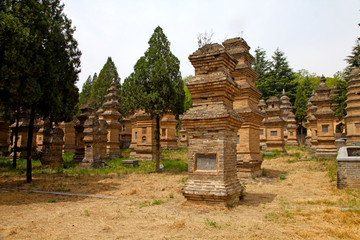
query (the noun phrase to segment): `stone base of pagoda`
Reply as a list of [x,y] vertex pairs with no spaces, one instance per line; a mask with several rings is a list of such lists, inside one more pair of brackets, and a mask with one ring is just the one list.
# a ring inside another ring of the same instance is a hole
[[182,192],[187,201],[187,203],[203,205],[211,205],[225,207],[231,207],[235,206],[239,204],[242,188],[236,178],[231,182],[218,181],[204,180],[195,180],[189,179],[182,188]]
[[237,176],[241,178],[247,178],[258,177],[262,175],[261,165],[263,161],[262,157],[261,157],[260,153],[256,154],[239,154],[238,152],[237,157]]

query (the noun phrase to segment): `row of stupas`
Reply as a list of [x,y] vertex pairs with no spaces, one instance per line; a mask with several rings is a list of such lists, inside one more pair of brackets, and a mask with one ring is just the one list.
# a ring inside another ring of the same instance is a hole
[[[151,120],[149,115],[140,110],[119,122],[120,114],[118,110],[120,108],[118,92],[113,81],[105,97],[106,101],[100,109],[96,110],[89,105],[84,105],[80,107],[81,114],[78,116],[76,121],[70,122],[63,122],[57,125],[52,126],[48,120],[44,121],[38,121],[34,128],[34,136],[32,146],[32,156],[39,157],[43,165],[60,166],[63,162],[61,155],[63,153],[73,153],[75,162],[79,163],[83,167],[100,167],[104,159],[121,158],[121,149],[130,148],[132,151],[130,156],[142,160],[151,160],[155,143],[154,139],[155,125],[153,120]],[[161,145],[163,149],[178,149],[176,133],[177,120],[175,120],[175,116],[171,114],[166,114],[161,120]],[[18,148],[17,155],[22,158],[26,158],[27,151],[26,150],[29,122],[29,118],[27,114],[20,114],[19,131],[17,143]],[[4,121],[0,121],[0,152],[1,156],[9,156],[9,126],[13,133],[17,124],[14,123],[10,126]],[[12,133],[11,147],[14,147],[15,137]]]
[[297,126],[294,113],[293,115],[290,99],[283,90],[282,98],[281,96],[280,100],[277,96],[270,97],[265,103],[265,100],[260,100],[258,105],[261,111],[265,117],[262,122],[260,129],[260,142],[261,148],[269,151],[274,150],[278,150],[285,153],[285,145],[292,146],[298,146],[297,133]]

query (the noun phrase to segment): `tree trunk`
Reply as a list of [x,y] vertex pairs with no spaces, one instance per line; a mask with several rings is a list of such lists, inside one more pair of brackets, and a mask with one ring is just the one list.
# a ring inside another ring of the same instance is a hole
[[301,141],[301,145],[304,145],[303,138],[303,130],[302,123],[301,121],[300,126],[301,130],[300,128],[301,132],[300,130],[301,135],[300,133]]
[[156,115],[156,129],[155,133],[156,149],[156,172],[160,172],[160,116],[158,115]]
[[35,109],[33,106],[31,109],[30,116],[30,120],[28,133],[27,150],[27,164],[26,175],[26,179],[27,183],[30,183],[32,180],[32,167],[31,156],[33,132],[34,126],[35,113]]
[[16,160],[17,162],[17,158],[18,146],[17,148],[18,138],[19,123],[19,119],[20,111],[18,110],[16,114],[16,119],[15,134],[14,132],[15,136],[15,139],[13,145],[14,143],[13,154],[14,154],[13,157],[13,162],[12,166],[15,170],[17,165],[17,164]]

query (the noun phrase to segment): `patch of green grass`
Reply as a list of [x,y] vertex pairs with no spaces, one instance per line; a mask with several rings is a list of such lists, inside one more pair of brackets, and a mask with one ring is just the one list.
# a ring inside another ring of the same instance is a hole
[[297,158],[295,159],[300,159],[301,157],[301,153],[299,152],[297,152],[290,155],[291,156]]
[[217,228],[217,224],[216,221],[212,221],[207,218],[206,219],[205,224],[211,227],[216,228]]
[[56,203],[56,200],[49,200],[48,203]]
[[287,162],[290,163],[295,163],[299,161],[295,159],[294,159],[288,159]]
[[181,183],[185,183],[188,179],[188,177],[185,177],[180,180]]
[[[41,166],[41,162],[38,160],[32,160],[32,171],[34,178],[39,176],[44,177],[48,175],[59,174],[67,177],[76,176],[80,177],[85,175],[98,176],[105,176],[111,173],[116,173],[119,177],[121,174],[138,173],[151,173],[155,171],[155,161],[140,161],[138,167],[133,167],[129,165],[122,165],[121,162],[125,158],[119,158],[105,161],[106,164],[102,167],[97,169],[81,169],[77,167],[78,164],[74,163],[73,160],[74,154],[63,154],[63,158],[64,162],[63,166],[54,168],[47,166],[45,167]],[[163,161],[160,163],[164,165],[164,172],[176,173],[187,172],[188,167],[187,160],[187,148],[182,148],[178,150],[163,150]],[[12,169],[12,162],[7,158],[0,158],[0,176],[13,177],[26,174],[26,160],[22,159],[17,160],[17,169]],[[122,149],[122,153],[130,153],[130,149]]]
[[327,170],[327,175],[330,179],[330,182],[335,182],[337,178],[337,162],[335,158],[318,158],[317,162],[318,161],[324,168],[326,172]]
[[285,180],[286,178],[286,174],[280,174],[279,176],[280,180]]
[[86,216],[90,216],[89,211],[88,210],[84,210],[84,215]]
[[164,203],[162,200],[154,200],[151,204],[151,206],[160,205]]
[[271,159],[276,158],[280,156],[281,156],[282,152],[281,154],[281,151],[274,149],[276,150],[272,150],[270,151],[271,153],[270,155],[265,152],[262,153],[262,157],[265,159]]
[[338,203],[324,200],[318,200],[316,201],[307,201],[307,204],[314,205],[323,205],[334,206]]
[[188,170],[188,164],[185,162],[181,160],[163,160],[162,163],[164,166],[164,171],[167,172],[179,173],[183,172],[187,172]]

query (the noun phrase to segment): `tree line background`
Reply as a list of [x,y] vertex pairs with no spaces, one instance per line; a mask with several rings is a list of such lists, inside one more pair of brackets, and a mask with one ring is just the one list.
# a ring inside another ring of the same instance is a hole
[[[177,117],[192,106],[191,96],[184,83],[192,76],[182,77],[180,71],[180,60],[170,52],[170,43],[160,26],[156,27],[148,42],[149,47],[134,65],[134,72],[125,78],[122,85],[114,61],[109,57],[100,72],[88,77],[83,86],[80,94],[76,84],[80,70],[80,61],[81,53],[76,40],[73,36],[75,30],[70,19],[63,13],[64,5],[58,0],[1,0],[0,5],[0,116],[11,122],[15,122],[18,127],[20,114],[24,112],[28,113],[30,117],[27,162],[29,170],[31,167],[31,149],[35,117],[45,119],[50,119],[50,123],[73,120],[79,112],[79,107],[84,104],[90,104],[99,109],[104,103],[107,90],[114,80],[119,91],[121,108],[120,113],[123,118],[137,109],[143,109],[157,122],[156,138],[157,148],[159,151],[159,122],[163,114],[171,112]],[[269,60],[264,49],[259,47],[255,49],[253,69],[260,74],[255,86],[263,93],[262,98],[266,100],[271,96],[280,97],[284,88],[291,101],[298,123],[302,123],[306,115],[306,104],[313,91],[319,86],[320,76],[310,73],[306,70],[293,71],[286,58],[285,53],[277,49]],[[335,103],[334,110],[341,120],[346,114],[346,97],[349,75],[352,69],[360,66],[360,49],[358,39],[350,54],[345,60],[348,66],[331,77],[327,77],[327,85],[333,89],[332,96]],[[211,43],[211,34],[198,35],[199,47]],[[31,171],[27,175],[27,180],[31,182]],[[158,150],[157,159],[157,169],[158,171],[159,154]],[[16,154],[14,154],[14,167],[16,167]],[[17,126],[15,132],[15,142],[17,134]],[[17,152],[16,143],[13,151]]]

